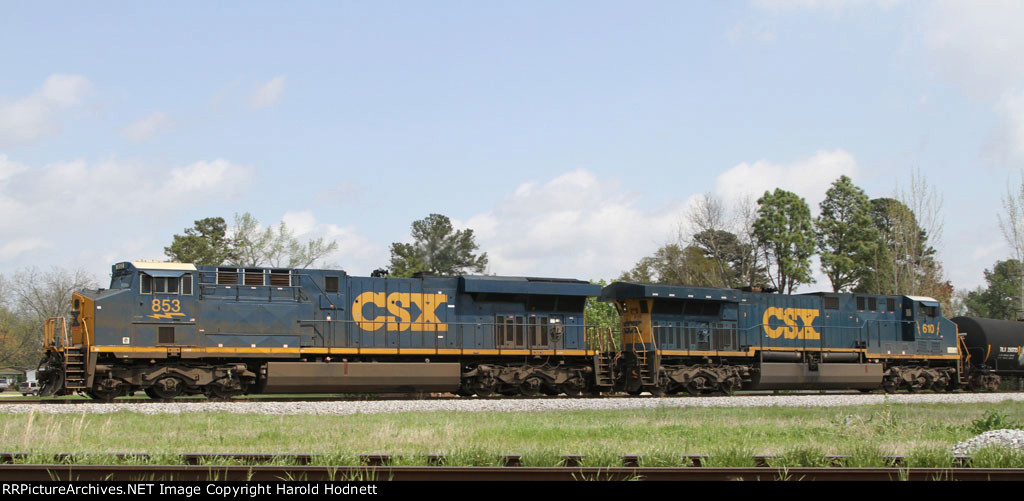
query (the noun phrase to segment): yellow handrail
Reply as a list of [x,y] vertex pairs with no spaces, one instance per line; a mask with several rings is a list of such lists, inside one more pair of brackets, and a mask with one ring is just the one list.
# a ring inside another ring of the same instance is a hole
[[59,341],[61,341],[59,348],[63,348],[69,345],[68,344],[66,318],[64,317],[50,317],[45,320],[44,325],[44,347],[49,348],[58,348],[57,342],[58,340],[56,330],[58,320],[60,321],[61,331]]

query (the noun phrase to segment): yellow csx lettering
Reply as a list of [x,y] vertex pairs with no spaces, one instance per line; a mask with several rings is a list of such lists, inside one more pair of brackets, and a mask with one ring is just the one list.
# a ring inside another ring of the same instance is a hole
[[[777,307],[770,307],[765,310],[763,318],[764,331],[769,338],[801,339],[820,340],[820,334],[813,328],[812,323],[819,315],[819,310],[815,309],[782,308]],[[784,325],[772,327],[769,320],[773,317],[781,321]],[[797,319],[803,321],[798,324]]]
[[[446,294],[392,293],[387,295],[383,292],[364,292],[358,296],[353,303],[351,311],[356,324],[363,330],[374,331],[381,329],[386,325],[388,331],[447,331],[447,324],[443,323],[436,315],[436,308],[447,301]],[[379,308],[386,309],[390,315],[368,318],[364,316],[363,307],[368,304],[372,304]],[[411,320],[411,313],[407,308],[412,305],[416,305],[421,312],[418,318]]]

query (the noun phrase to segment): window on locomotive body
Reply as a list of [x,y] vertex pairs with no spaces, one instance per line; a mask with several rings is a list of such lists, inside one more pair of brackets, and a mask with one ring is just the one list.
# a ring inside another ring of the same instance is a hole
[[827,310],[838,310],[840,302],[838,297],[832,296],[824,296],[823,299],[823,308]]
[[181,294],[190,296],[192,295],[193,275],[190,273],[185,273],[181,278]]
[[179,277],[154,277],[153,282],[153,293],[160,294],[178,294],[179,284]]
[[871,297],[869,298],[868,299],[868,310],[875,311],[878,309],[877,304],[877,298]]
[[325,292],[334,293],[338,292],[339,288],[339,277],[329,276],[325,276]]
[[140,294],[152,294],[153,282],[153,278],[145,273],[140,273]]
[[864,297],[858,296],[856,299],[857,310],[862,311],[866,309],[866,301]]

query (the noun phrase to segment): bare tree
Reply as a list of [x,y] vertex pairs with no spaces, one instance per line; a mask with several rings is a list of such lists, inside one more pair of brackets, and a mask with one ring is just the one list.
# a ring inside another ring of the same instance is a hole
[[259,266],[266,265],[274,267],[307,268],[327,255],[337,249],[337,241],[328,242],[322,237],[301,243],[283,220],[275,227],[262,228],[257,220],[249,213],[235,214],[235,225],[232,229],[232,243],[236,257],[232,264],[238,266]]
[[32,315],[40,322],[50,317],[66,316],[70,313],[72,292],[84,289],[97,288],[97,282],[93,276],[81,269],[69,270],[53,266],[49,271],[43,272],[34,267],[16,272],[9,287],[16,301],[16,308],[20,312]]
[[710,193],[705,193],[699,197],[696,203],[686,216],[692,230],[691,245],[696,245],[704,250],[709,258],[715,262],[715,275],[710,282],[715,286],[722,287],[732,287],[734,280],[726,250],[726,246],[731,242],[723,237],[730,229],[725,207],[721,199]]
[[757,197],[748,193],[739,198],[734,204],[734,226],[742,251],[741,258],[738,264],[740,279],[740,285],[751,286],[760,286],[766,283],[765,268],[762,264],[755,234],[755,223],[758,217]]
[[[1020,186],[1015,194],[1011,188],[1008,180],[1006,194],[1002,200],[1004,210],[1003,214],[998,215],[999,225],[1002,232],[1013,253],[1013,258],[1020,262],[1024,262],[1024,172],[1022,172]],[[1020,311],[1024,311],[1024,274],[1022,274],[1020,283],[1021,299]]]
[[909,210],[901,212],[901,217],[907,219],[899,224],[900,230],[893,235],[899,240],[900,247],[905,254],[893,256],[897,261],[900,269],[896,276],[903,278],[897,293],[927,295],[935,297],[941,302],[947,311],[951,310],[950,299],[952,294],[933,245],[941,241],[944,226],[942,212],[943,200],[934,187],[929,185],[925,177],[918,168],[911,171],[911,179],[909,190],[897,189],[898,200]]
[[66,316],[70,314],[72,292],[97,287],[95,279],[84,270],[69,270],[55,267],[45,273],[34,267],[17,271],[10,281],[3,281],[0,285],[0,297],[5,298],[0,305],[0,363],[26,369],[38,362],[36,358],[42,342],[42,323],[49,317]]

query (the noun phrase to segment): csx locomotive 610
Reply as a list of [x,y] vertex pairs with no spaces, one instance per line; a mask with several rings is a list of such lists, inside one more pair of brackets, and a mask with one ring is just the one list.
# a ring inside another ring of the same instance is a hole
[[[140,390],[158,400],[199,393],[219,399],[249,393],[453,392],[465,396],[560,394],[576,395],[618,391],[632,393],[730,393],[739,389],[859,389],[910,390],[993,389],[1000,374],[1019,375],[1019,359],[995,367],[980,347],[966,347],[955,323],[942,317],[938,302],[926,297],[835,294],[779,295],[723,289],[616,282],[604,288],[580,280],[490,276],[426,277],[409,279],[352,277],[341,271],[196,266],[182,263],[126,262],[114,264],[109,289],[74,292],[72,316],[47,320],[40,376],[44,395],[83,393],[105,401]],[[585,324],[585,302],[593,296],[614,303],[621,317],[618,335]],[[972,327],[981,343],[989,343],[989,324]],[[1022,337],[1010,334],[999,339],[1004,344]]]

